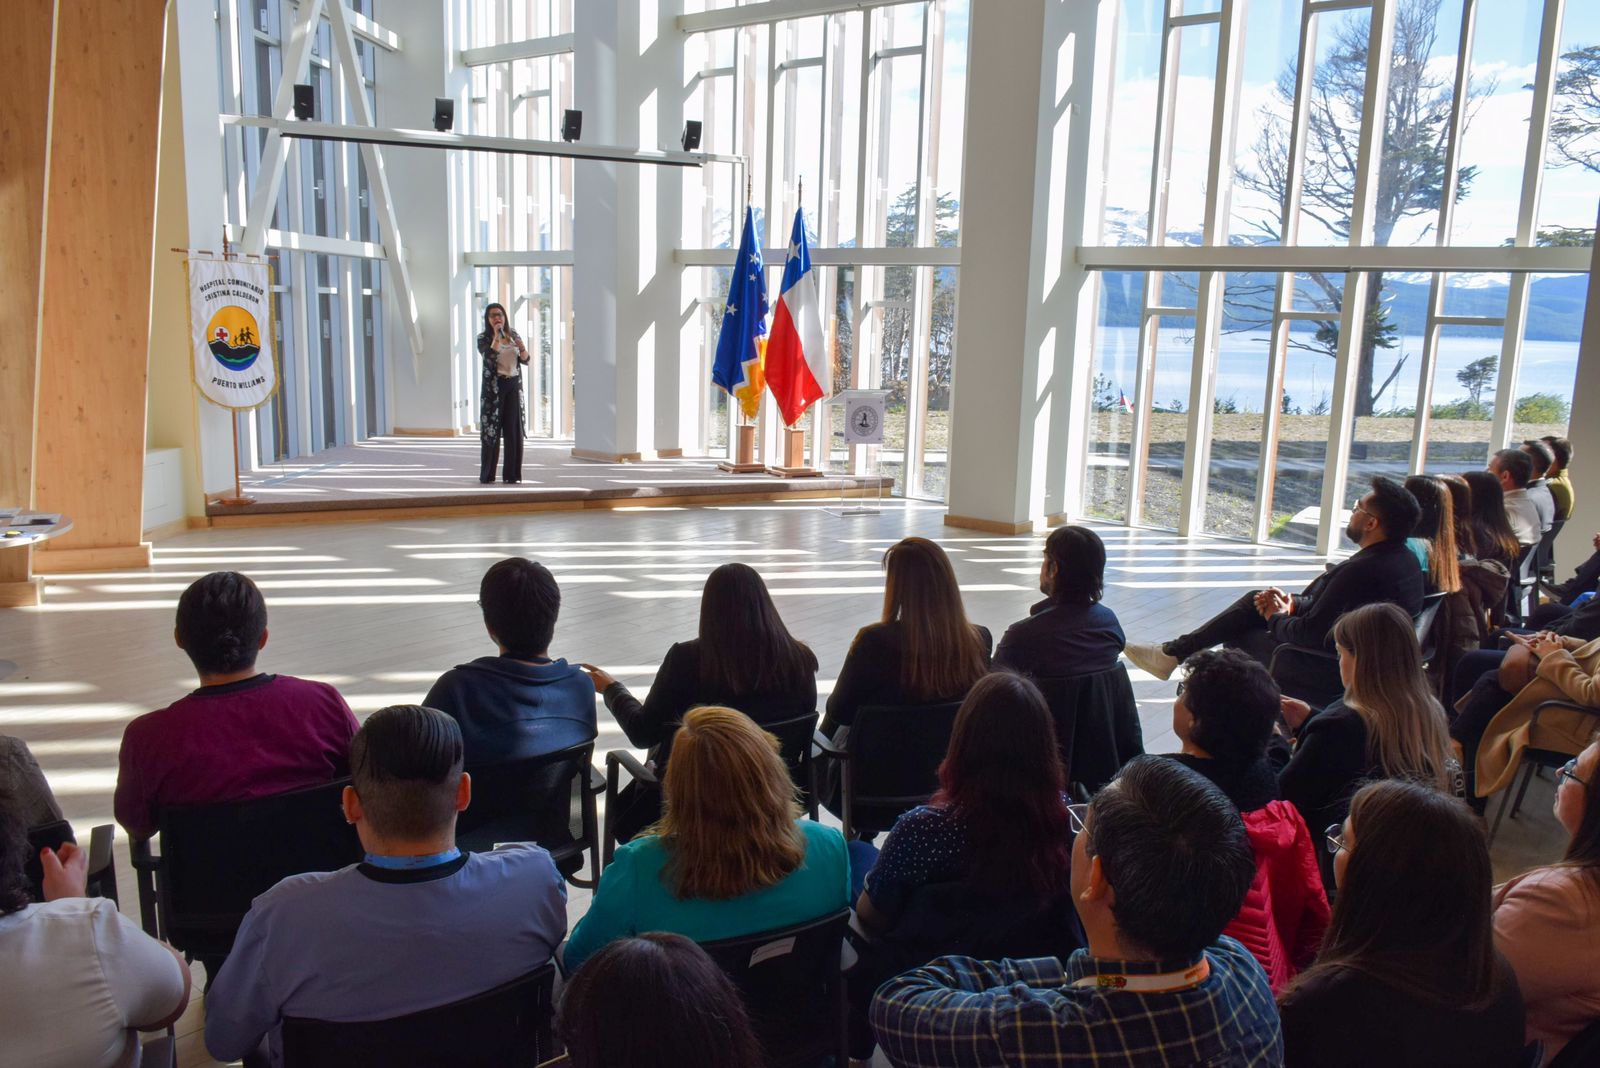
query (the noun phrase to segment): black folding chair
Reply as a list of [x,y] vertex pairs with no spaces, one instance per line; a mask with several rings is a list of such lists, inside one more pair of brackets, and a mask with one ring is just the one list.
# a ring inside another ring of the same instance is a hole
[[347,779],[257,799],[230,803],[166,806],[157,813],[161,852],[153,855],[150,840],[132,842],[133,864],[137,877],[142,924],[147,933],[168,941],[191,958],[203,958],[211,965],[226,957],[252,900],[287,876],[311,872],[332,871],[361,860],[363,852],[354,828],[345,822],[340,802]]
[[548,962],[532,972],[483,993],[445,1005],[382,1020],[343,1023],[287,1016],[282,1023],[283,1068],[434,1068],[448,1064],[454,1068],[530,1068],[555,1052],[552,1032],[554,965]]
[[[460,849],[486,852],[499,842],[534,842],[547,849],[561,874],[575,886],[594,888],[600,869],[600,836],[596,797],[605,788],[601,775],[592,765],[593,741],[547,754],[466,768],[472,779],[472,804],[458,816],[456,835]],[[586,852],[589,858],[589,877],[578,878]],[[574,834],[574,801],[578,805],[577,820],[578,832]]]
[[1415,631],[1424,665],[1430,664],[1439,652],[1438,622],[1447,594],[1441,591],[1425,593],[1421,610],[1414,620]]
[[[1492,845],[1509,802],[1511,806],[1511,818],[1516,819],[1536,768],[1560,768],[1577,753],[1526,746],[1522,750],[1512,778],[1506,787],[1489,832],[1488,842]],[[1529,721],[1529,733],[1530,739],[1537,727],[1541,714],[1547,709],[1559,709],[1575,711],[1600,719],[1600,709],[1564,700],[1547,700],[1536,706]],[[1512,784],[1516,784],[1515,798],[1512,802]],[[1517,771],[1521,776],[1521,782],[1517,784]]]
[[1283,644],[1274,650],[1269,666],[1269,672],[1283,694],[1307,702],[1314,710],[1324,707],[1340,697],[1343,692],[1343,684],[1339,674],[1337,654],[1325,649]]
[[767,1068],[796,1068],[814,1065],[824,1057],[833,1056],[835,1066],[848,1064],[842,952],[851,913],[846,909],[806,923],[741,937],[701,943],[703,949],[719,965],[740,991],[753,1026],[765,1052]]
[[1058,749],[1069,783],[1079,784],[1091,795],[1111,780],[1127,761],[1144,752],[1136,699],[1125,666],[1120,662],[1106,671],[1075,677],[1033,679],[1046,700],[1055,724]]
[[[813,712],[806,715],[758,725],[777,739],[779,751],[802,802],[814,820],[817,816],[816,784],[813,762],[813,741],[818,715]],[[626,750],[613,750],[606,754],[603,864],[610,864],[620,832],[615,816],[618,810],[618,798],[624,785],[619,774],[626,771],[635,791],[659,795],[660,779],[657,771],[643,763]]]
[[1536,606],[1540,597],[1550,592],[1556,582],[1554,548],[1555,541],[1566,523],[1566,519],[1555,519],[1551,529],[1542,536],[1538,546],[1534,578],[1533,602]]
[[954,720],[962,702],[909,706],[863,706],[858,711],[842,748],[818,732],[814,737],[814,756],[834,760],[841,763],[841,818],[847,838],[888,830],[902,813],[926,802],[938,788],[938,769],[948,748]]
[[1520,626],[1524,621],[1528,608],[1528,601],[1535,587],[1541,547],[1544,542],[1543,536],[1539,544],[1523,547],[1511,571],[1503,622],[1513,626]]
[[[117,881],[112,850],[115,833],[114,824],[93,826],[88,854],[87,893],[89,897],[104,897],[115,903],[119,902]],[[43,872],[39,854],[45,847],[55,850],[67,843],[77,843],[69,821],[61,820],[30,829],[27,833],[30,849],[24,863],[24,871],[34,900],[43,901]]]

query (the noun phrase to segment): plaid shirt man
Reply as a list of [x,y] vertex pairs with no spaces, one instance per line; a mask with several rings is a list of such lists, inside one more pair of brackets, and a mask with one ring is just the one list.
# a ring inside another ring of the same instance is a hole
[[1185,971],[1200,962],[1141,962],[1095,959],[1082,949],[1064,962],[1054,958],[983,962],[964,957],[946,957],[889,981],[877,993],[871,1011],[872,1026],[888,1059],[900,1068],[1035,1068],[1039,1066],[1205,1066],[1209,1068],[1271,1068],[1284,1062],[1278,1012],[1264,971],[1242,944],[1223,936],[1204,953],[1210,974],[1196,986],[1161,993],[1100,988],[1092,979],[1100,975],[1142,976]]

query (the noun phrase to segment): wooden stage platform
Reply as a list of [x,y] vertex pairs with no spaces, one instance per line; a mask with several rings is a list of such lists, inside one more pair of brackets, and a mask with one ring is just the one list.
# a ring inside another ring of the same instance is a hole
[[477,437],[446,438],[386,436],[247,471],[242,478],[243,493],[255,503],[231,507],[209,500],[206,513],[213,526],[258,526],[317,519],[388,519],[419,515],[472,515],[558,510],[723,503],[768,500],[888,495],[893,479],[837,475],[797,478],[723,472],[708,458],[667,458],[620,463],[574,458],[570,441],[531,441],[525,446],[522,483],[478,482],[479,446]]

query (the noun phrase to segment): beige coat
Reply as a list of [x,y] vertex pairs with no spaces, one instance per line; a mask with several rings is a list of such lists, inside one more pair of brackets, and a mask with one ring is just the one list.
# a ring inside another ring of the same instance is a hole
[[[1493,717],[1485,731],[1477,753],[1476,774],[1477,794],[1486,797],[1512,784],[1523,748],[1530,746],[1577,755],[1583,750],[1600,726],[1600,639],[1586,643],[1574,638],[1562,638],[1566,650],[1549,655],[1539,662],[1536,677]],[[1537,705],[1550,700],[1567,700],[1596,709],[1595,715],[1564,709],[1548,709],[1540,715],[1537,729],[1530,738],[1530,722]]]

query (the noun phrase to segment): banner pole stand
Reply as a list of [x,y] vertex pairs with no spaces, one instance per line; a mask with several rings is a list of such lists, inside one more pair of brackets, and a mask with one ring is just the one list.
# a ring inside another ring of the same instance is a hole
[[233,452],[235,481],[235,494],[231,497],[223,497],[217,502],[223,506],[232,507],[248,506],[255,503],[255,498],[243,495],[241,481],[239,448],[238,443],[239,431],[238,410],[232,410],[231,415]]

